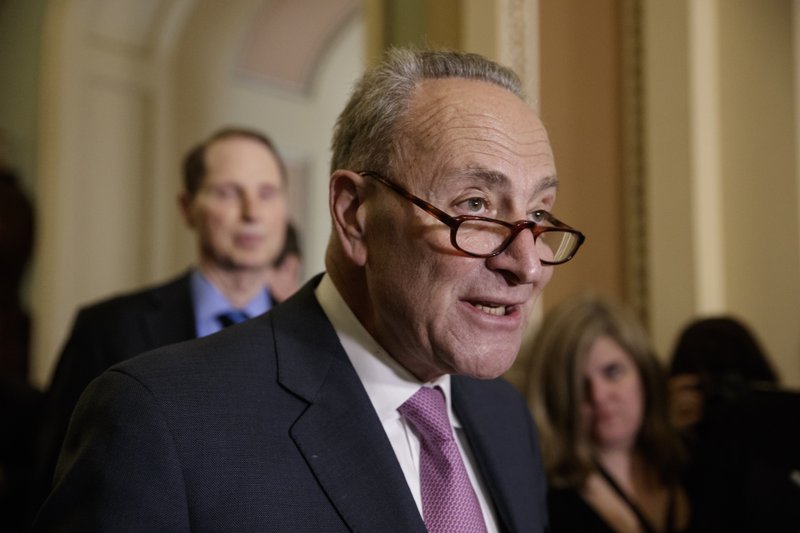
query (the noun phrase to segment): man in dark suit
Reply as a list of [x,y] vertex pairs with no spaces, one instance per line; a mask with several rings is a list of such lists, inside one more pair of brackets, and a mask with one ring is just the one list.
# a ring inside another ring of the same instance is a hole
[[252,129],[227,128],[218,131],[192,149],[185,157],[183,168],[183,189],[179,203],[186,222],[197,234],[198,263],[196,268],[166,283],[90,305],[79,312],[60,357],[46,397],[46,406],[37,455],[38,471],[33,506],[37,507],[49,493],[55,464],[73,408],[86,385],[110,366],[147,350],[219,331],[231,310],[253,316],[267,311],[274,302],[265,285],[266,278],[284,243],[287,213],[285,165],[268,137]]
[[40,512],[37,530],[254,531],[540,531],[546,530],[545,483],[535,430],[523,398],[499,377],[513,362],[534,303],[556,265],[571,259],[584,237],[550,215],[558,184],[547,134],[536,114],[521,99],[518,79],[510,70],[475,55],[444,52],[393,50],[380,66],[364,75],[339,118],[334,135],[329,201],[333,226],[326,256],[326,272],[312,279],[300,292],[267,314],[212,336],[162,348],[113,367],[90,385],[78,405],[58,465],[54,490]]

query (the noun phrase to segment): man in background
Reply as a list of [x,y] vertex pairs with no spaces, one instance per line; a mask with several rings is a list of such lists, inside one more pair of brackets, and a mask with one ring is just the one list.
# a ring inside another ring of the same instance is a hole
[[548,137],[540,120],[521,97],[519,80],[512,71],[476,55],[451,52],[393,50],[379,67],[363,75],[335,126],[329,192],[332,229],[326,254],[326,270],[271,312],[211,336],[159,349],[113,367],[90,385],[76,409],[61,455],[54,489],[38,516],[36,530],[444,532],[544,531],[547,526],[544,477],[536,433],[525,400],[501,376],[513,363],[535,301],[557,265],[572,259],[584,236],[551,216],[558,180]]
[[242,128],[228,128],[216,132],[186,155],[183,166],[183,189],[179,198],[180,209],[188,226],[197,236],[198,263],[188,272],[163,284],[96,303],[80,310],[58,361],[47,395],[38,453],[38,472],[33,505],[37,508],[49,491],[57,457],[75,404],[86,385],[110,366],[153,348],[214,333],[226,326],[266,312],[276,303],[266,286],[267,274],[284,246],[287,219],[286,168],[272,141],[260,132]]

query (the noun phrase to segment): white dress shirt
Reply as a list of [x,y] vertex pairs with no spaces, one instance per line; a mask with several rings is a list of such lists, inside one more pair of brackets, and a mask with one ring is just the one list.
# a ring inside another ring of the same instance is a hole
[[480,477],[460,423],[452,408],[450,382],[450,375],[444,375],[429,383],[422,383],[383,350],[362,325],[344,301],[327,274],[322,279],[315,292],[320,305],[335,329],[342,345],[366,390],[393,448],[421,515],[422,507],[419,464],[420,456],[420,440],[396,410],[422,386],[440,387],[445,395],[449,418],[457,436],[456,440],[471,482],[479,501],[487,528],[490,533],[498,530],[491,501]]

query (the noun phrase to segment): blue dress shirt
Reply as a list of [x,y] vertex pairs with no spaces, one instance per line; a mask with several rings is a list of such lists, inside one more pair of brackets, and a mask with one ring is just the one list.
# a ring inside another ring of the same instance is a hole
[[[222,326],[217,318],[220,314],[235,308],[215,286],[197,269],[193,269],[190,280],[196,327],[198,337],[206,336],[221,330]],[[240,310],[245,312],[249,317],[254,317],[268,311],[273,305],[272,299],[266,288]]]

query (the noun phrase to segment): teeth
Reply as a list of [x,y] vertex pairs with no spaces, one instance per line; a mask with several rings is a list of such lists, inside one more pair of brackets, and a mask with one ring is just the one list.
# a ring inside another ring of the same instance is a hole
[[475,307],[486,313],[497,316],[505,316],[507,310],[506,306],[493,306],[482,304],[475,304]]

